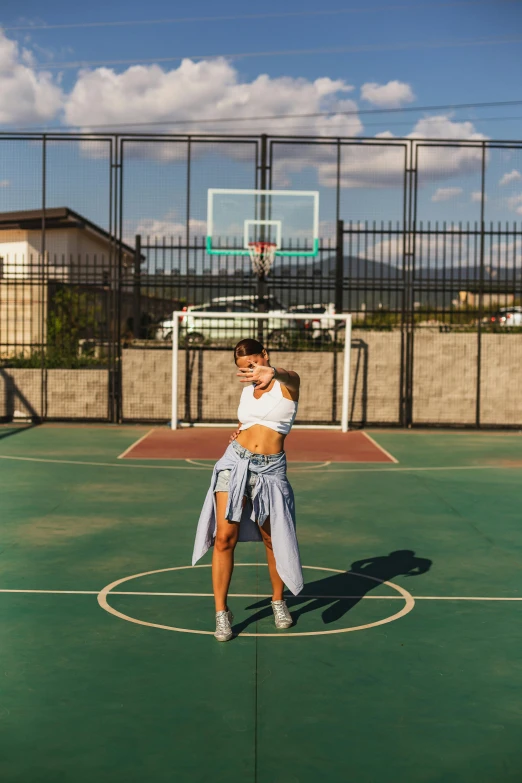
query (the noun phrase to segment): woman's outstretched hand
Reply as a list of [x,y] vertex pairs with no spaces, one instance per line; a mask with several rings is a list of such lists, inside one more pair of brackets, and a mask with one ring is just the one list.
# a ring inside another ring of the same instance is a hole
[[256,383],[256,388],[263,389],[268,387],[272,381],[275,375],[275,368],[269,366],[261,365],[253,363],[250,368],[239,368],[237,374],[241,383]]
[[229,443],[232,443],[238,436],[241,430],[238,428],[237,430],[233,432],[229,440]]

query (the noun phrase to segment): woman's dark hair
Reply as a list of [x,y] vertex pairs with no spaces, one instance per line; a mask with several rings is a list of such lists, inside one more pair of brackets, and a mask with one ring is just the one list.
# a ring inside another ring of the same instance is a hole
[[260,355],[263,353],[264,349],[263,345],[258,341],[254,339],[247,338],[240,341],[236,346],[234,350],[234,357],[236,361],[240,357],[255,355]]

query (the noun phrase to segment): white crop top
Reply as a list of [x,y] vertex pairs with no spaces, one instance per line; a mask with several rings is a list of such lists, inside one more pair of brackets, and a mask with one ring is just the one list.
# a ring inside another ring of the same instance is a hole
[[243,389],[238,409],[238,420],[241,424],[240,430],[245,430],[256,424],[268,427],[282,434],[288,434],[294,422],[297,411],[298,403],[283,396],[280,382],[276,380],[271,390],[265,393],[259,398],[254,397],[255,384],[250,384]]

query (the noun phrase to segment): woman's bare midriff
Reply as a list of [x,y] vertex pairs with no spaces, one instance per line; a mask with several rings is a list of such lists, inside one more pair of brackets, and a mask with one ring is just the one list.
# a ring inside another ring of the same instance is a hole
[[252,452],[266,455],[280,453],[284,448],[284,441],[286,436],[271,429],[263,425],[256,424],[240,432],[236,440],[242,446]]

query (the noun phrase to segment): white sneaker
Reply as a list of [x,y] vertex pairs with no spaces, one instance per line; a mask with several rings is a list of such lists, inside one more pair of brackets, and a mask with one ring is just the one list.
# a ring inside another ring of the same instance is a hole
[[280,600],[278,601],[271,601],[276,627],[282,629],[288,628],[293,625],[293,620],[286,604],[285,600]]
[[231,625],[233,621],[234,617],[230,610],[222,610],[216,613],[216,630],[214,635],[217,640],[224,642],[230,640],[233,636]]

